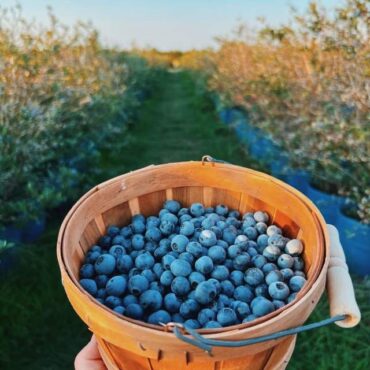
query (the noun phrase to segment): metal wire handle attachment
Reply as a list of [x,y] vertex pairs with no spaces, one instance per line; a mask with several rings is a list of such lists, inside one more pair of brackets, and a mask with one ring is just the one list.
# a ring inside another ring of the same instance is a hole
[[[189,328],[188,326],[178,323],[170,323],[163,325],[167,330],[172,329],[177,338],[185,342],[195,346],[207,352],[212,357],[212,349],[214,346],[219,347],[228,347],[233,348],[246,346],[272,340],[291,335],[319,328],[333,323],[339,321],[345,320],[348,315],[338,315],[333,317],[314,323],[283,330],[279,332],[248,339],[236,341],[230,341],[210,339],[206,338],[198,333],[195,329]],[[191,336],[185,336],[186,332]]]
[[203,155],[202,158],[202,164],[206,163],[204,162],[217,163],[222,163],[229,164],[229,162],[226,162],[226,161],[214,158],[212,156],[208,155]]

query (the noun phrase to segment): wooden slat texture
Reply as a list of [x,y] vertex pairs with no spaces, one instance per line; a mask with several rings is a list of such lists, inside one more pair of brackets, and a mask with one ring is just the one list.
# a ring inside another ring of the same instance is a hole
[[167,198],[166,197],[166,191],[156,191],[158,192],[153,192],[139,197],[139,199],[140,213],[141,213],[146,216],[154,215],[158,214],[159,210],[162,208],[163,204]]
[[104,221],[105,226],[107,227],[110,225],[116,225],[120,227],[127,225],[130,221],[131,217],[132,217],[130,207],[128,202],[124,202],[106,211],[102,214],[102,217]]

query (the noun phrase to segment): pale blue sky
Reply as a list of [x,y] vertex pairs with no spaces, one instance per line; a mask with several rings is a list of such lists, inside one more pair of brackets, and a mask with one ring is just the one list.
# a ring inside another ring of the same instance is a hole
[[[251,25],[256,24],[257,17],[263,16],[271,23],[276,25],[289,19],[289,4],[293,5],[301,11],[305,9],[309,0],[129,0],[111,0],[107,1],[99,0],[18,0],[22,7],[26,16],[44,22],[46,18],[46,6],[51,4],[56,15],[66,24],[70,24],[79,19],[92,21],[100,33],[101,39],[105,44],[127,48],[134,42],[140,47],[152,46],[162,50],[182,50],[215,46],[214,37],[229,35],[240,20]],[[321,3],[331,9],[344,0],[322,0]],[[0,5],[7,6],[14,4],[15,0],[0,0]]]

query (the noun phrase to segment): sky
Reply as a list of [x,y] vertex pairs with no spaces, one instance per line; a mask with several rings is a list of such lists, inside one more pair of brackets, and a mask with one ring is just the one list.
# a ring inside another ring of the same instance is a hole
[[[108,46],[116,46],[122,48],[129,48],[134,42],[137,47],[154,47],[162,51],[171,50],[180,50],[199,49],[216,46],[215,36],[229,36],[239,23],[246,23],[253,27],[257,22],[257,17],[264,17],[271,25],[278,25],[289,20],[289,4],[303,12],[310,0],[128,0],[18,0],[17,3],[21,4],[25,16],[43,23],[47,22],[47,14],[46,7],[50,5],[59,19],[64,23],[69,25],[79,20],[91,21],[100,33],[101,41]],[[344,0],[321,0],[322,5],[332,9]],[[16,0],[0,0],[0,5],[4,7],[15,5]]]

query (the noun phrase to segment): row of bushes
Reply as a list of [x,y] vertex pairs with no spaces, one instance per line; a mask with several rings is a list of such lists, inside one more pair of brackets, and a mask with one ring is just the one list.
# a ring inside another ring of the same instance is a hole
[[351,215],[366,223],[370,222],[370,73],[370,7],[368,1],[349,0],[332,14],[327,12],[312,2],[304,16],[294,15],[295,24],[278,28],[272,28],[264,25],[260,32],[253,35],[242,29],[234,39],[221,40],[220,49],[213,57],[213,67],[208,71],[210,89],[222,97],[224,104],[240,107],[246,111],[251,122],[273,136],[274,140],[288,153],[291,166],[308,170],[315,186],[328,192],[348,196],[355,206]]
[[67,27],[59,22],[51,12],[48,26],[41,26],[26,20],[19,8],[0,9],[0,224],[0,230],[12,226],[23,227],[32,220],[40,219],[46,211],[74,198],[88,188],[99,170],[97,163],[101,152],[109,145],[111,150],[119,150],[117,140],[112,140],[126,128],[141,101],[145,97],[147,83],[151,73],[145,62],[140,58],[122,53],[101,49],[96,31],[89,25],[79,23],[72,27]]

